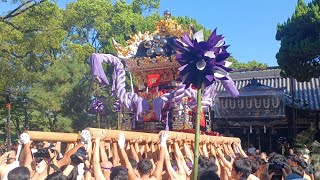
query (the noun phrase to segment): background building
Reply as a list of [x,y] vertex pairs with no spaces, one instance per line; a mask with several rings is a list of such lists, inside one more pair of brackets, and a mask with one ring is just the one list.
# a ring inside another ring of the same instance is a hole
[[271,67],[265,70],[260,70],[240,71],[232,73],[231,76],[240,92],[240,98],[233,98],[226,93],[222,85],[218,82],[216,87],[217,91],[217,95],[215,99],[213,127],[215,130],[228,136],[240,137],[245,146],[252,144],[256,147],[265,151],[276,150],[282,144],[292,144],[294,136],[303,130],[310,128],[317,128],[319,133],[320,120],[319,116],[320,108],[320,78],[314,78],[309,82],[298,82],[292,78],[283,78],[280,74],[280,69]]

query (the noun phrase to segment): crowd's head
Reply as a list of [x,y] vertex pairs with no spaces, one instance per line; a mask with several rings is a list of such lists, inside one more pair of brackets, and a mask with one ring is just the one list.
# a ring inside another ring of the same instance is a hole
[[148,159],[144,159],[140,160],[137,164],[137,169],[141,175],[150,175],[152,170],[153,166],[152,162]]
[[113,180],[128,180],[128,171],[125,167],[119,166],[115,166],[117,167],[113,167],[110,175],[110,179]]
[[247,179],[252,172],[252,168],[251,163],[249,159],[239,159],[238,161],[237,159],[233,165],[232,177],[236,179],[241,179],[239,178],[246,179]]
[[214,157],[210,158],[204,156],[200,156],[199,158],[198,169],[199,167],[198,171],[200,172],[205,171],[210,171],[217,172],[218,168],[215,162],[215,161]]
[[8,180],[30,180],[30,174],[29,169],[23,166],[18,166],[20,167],[17,167],[12,170],[8,173]]

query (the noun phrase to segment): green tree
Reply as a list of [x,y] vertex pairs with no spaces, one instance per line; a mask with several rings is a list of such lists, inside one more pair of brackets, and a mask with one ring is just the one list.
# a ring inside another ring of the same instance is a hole
[[188,29],[191,24],[195,30],[196,31],[203,30],[205,40],[206,39],[210,36],[210,35],[212,31],[207,29],[196,21],[195,19],[185,16],[184,17],[180,16],[176,17],[173,17],[173,19],[176,19],[179,25],[180,23],[184,29]]
[[[86,72],[88,67],[84,67],[84,63],[79,63],[72,60],[61,60],[57,61],[45,71],[38,73],[37,82],[32,84],[32,88],[30,90],[28,94],[29,97],[40,111],[47,119],[49,123],[51,128],[50,130],[54,131],[58,129],[63,130],[63,127],[69,128],[67,124],[71,125],[72,120],[66,117],[62,118],[61,112],[63,110],[66,98],[73,94],[72,93],[74,88],[84,76],[83,72]],[[60,120],[65,120],[65,125],[61,127],[56,126]]]
[[[18,89],[17,97],[25,97],[26,94],[35,78],[35,73],[45,69],[45,63],[53,61],[57,58],[58,51],[61,46],[61,42],[64,31],[57,27],[60,19],[61,19],[60,9],[54,4],[53,4],[48,1],[35,1],[29,0],[27,1],[17,2],[17,8],[0,17],[0,75],[5,78],[0,78],[0,91],[3,93],[6,87],[12,87]],[[27,116],[21,98],[16,98],[12,104],[12,121],[16,132],[21,132],[21,127]],[[6,111],[2,111],[1,115],[6,118],[7,112]],[[1,107],[6,107],[1,103],[6,103],[0,100]]]
[[313,142],[314,142],[315,138],[315,134],[317,130],[315,129],[310,129],[312,128],[308,129],[299,133],[294,140],[296,148],[301,148],[301,149],[305,147],[303,146],[307,146],[310,147]]
[[[145,18],[141,13],[137,13],[136,8],[136,4],[144,4],[144,9],[147,4],[150,4],[143,1],[135,1],[134,0],[132,4],[128,4],[123,1],[117,1],[113,6],[112,18],[109,18],[108,21],[111,24],[112,28],[109,32],[103,32],[109,34],[102,37],[105,37],[100,40],[103,46],[101,50],[103,52],[114,54],[116,53],[113,47],[112,38],[113,38],[119,43],[126,45],[126,40],[130,39],[130,36],[136,33],[149,31],[152,32],[155,28],[155,22],[160,19],[159,13],[155,12]],[[152,6],[147,9],[153,8],[158,6]],[[157,4],[157,1],[153,1],[155,2],[151,4]]]
[[[152,19],[159,17],[155,14],[145,18],[139,13],[135,12],[135,8],[133,4],[128,4],[123,1],[117,1],[112,4],[111,1],[102,1],[79,0],[79,1],[68,4],[65,13],[65,21],[64,26],[68,31],[67,41],[65,43],[67,48],[65,51],[66,58],[69,58],[71,53],[73,59],[84,60],[89,60],[90,54],[94,52],[108,53],[115,54],[111,39],[114,38],[119,42],[125,44],[125,41],[134,33],[141,31],[147,31],[150,27],[154,29],[154,20]],[[77,84],[74,88],[73,95],[66,97],[65,107],[69,107],[64,112],[65,115],[74,119],[74,126],[80,129],[88,126],[92,126],[93,122],[96,118],[92,112],[88,111],[88,106],[90,103],[90,98],[96,97],[100,97],[106,98],[107,105],[105,114],[101,114],[101,118],[107,120],[111,125],[115,125],[116,113],[112,112],[112,105],[115,100],[114,98],[110,96],[110,87],[105,87],[101,88],[92,83],[90,78],[88,79],[84,78],[82,82]],[[112,67],[106,66],[107,76],[111,77]],[[89,68],[85,73],[90,76]],[[145,3],[150,1],[141,1],[142,4],[147,5]]]
[[318,0],[314,0],[307,5],[305,4],[303,0],[298,0],[298,2],[292,17],[282,24],[278,24],[277,29],[276,39],[281,42],[281,46],[276,56],[279,65],[282,70],[282,75],[286,77],[293,77],[299,81],[309,81],[311,78],[320,76],[320,59],[316,57],[320,56],[320,35],[319,37],[320,29],[320,3]]
[[[38,1],[27,0],[29,1],[24,1],[18,4],[18,6],[12,10],[0,16],[0,76],[5,78],[0,78],[0,92],[4,92],[6,87],[15,87],[29,77],[25,74],[24,62],[19,61],[24,56],[29,55],[29,53],[23,51],[22,45],[17,46],[21,41],[24,37],[24,33],[28,33],[29,29],[25,29],[22,24],[15,21],[22,16],[23,16],[29,11],[33,9],[38,5],[45,1]],[[10,2],[5,1],[1,1],[0,4],[8,3]],[[12,1],[14,3],[18,1]]]
[[[160,0],[133,0],[131,5],[132,7],[133,12],[137,14],[142,14],[143,12],[150,11],[154,9],[158,9],[160,6]],[[120,1],[123,3],[126,1],[122,0]]]
[[236,60],[234,57],[230,56],[227,60],[233,63],[232,64],[230,67],[231,68],[235,70],[242,69],[263,69],[268,67],[267,64],[258,62],[259,61],[253,60],[246,63],[242,63]]

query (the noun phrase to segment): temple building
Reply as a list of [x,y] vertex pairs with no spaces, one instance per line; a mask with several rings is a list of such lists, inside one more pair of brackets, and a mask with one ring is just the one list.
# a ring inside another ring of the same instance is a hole
[[280,139],[285,139],[289,142],[293,143],[293,137],[298,133],[309,128],[320,128],[319,118],[320,108],[320,78],[314,78],[307,82],[298,82],[292,78],[284,78],[280,76],[280,68],[274,67],[263,70],[237,71],[230,74],[240,92],[239,98],[233,98],[226,93],[222,85],[218,82],[216,87],[217,93],[214,103],[213,124],[212,122],[213,129],[228,136],[240,137],[245,146],[253,145],[263,151],[274,151],[277,147]]

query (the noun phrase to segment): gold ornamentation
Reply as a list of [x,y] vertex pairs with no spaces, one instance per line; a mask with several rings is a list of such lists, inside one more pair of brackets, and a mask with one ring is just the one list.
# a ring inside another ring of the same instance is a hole
[[115,49],[116,49],[118,57],[122,58],[127,59],[133,58],[137,51],[140,43],[146,40],[151,40],[153,36],[153,34],[149,34],[151,33],[148,31],[144,33],[142,33],[139,31],[138,33],[131,36],[130,35],[130,39],[125,42],[129,45],[125,47],[117,42],[113,39],[113,44]]
[[149,79],[150,84],[152,84],[157,83],[155,82],[159,79],[157,78],[153,78]]
[[187,31],[185,31],[182,27],[182,26],[177,23],[176,20],[170,19],[163,19],[156,23],[156,29],[155,33],[160,35],[163,36],[169,35],[179,37],[179,38],[184,34],[189,32]]

